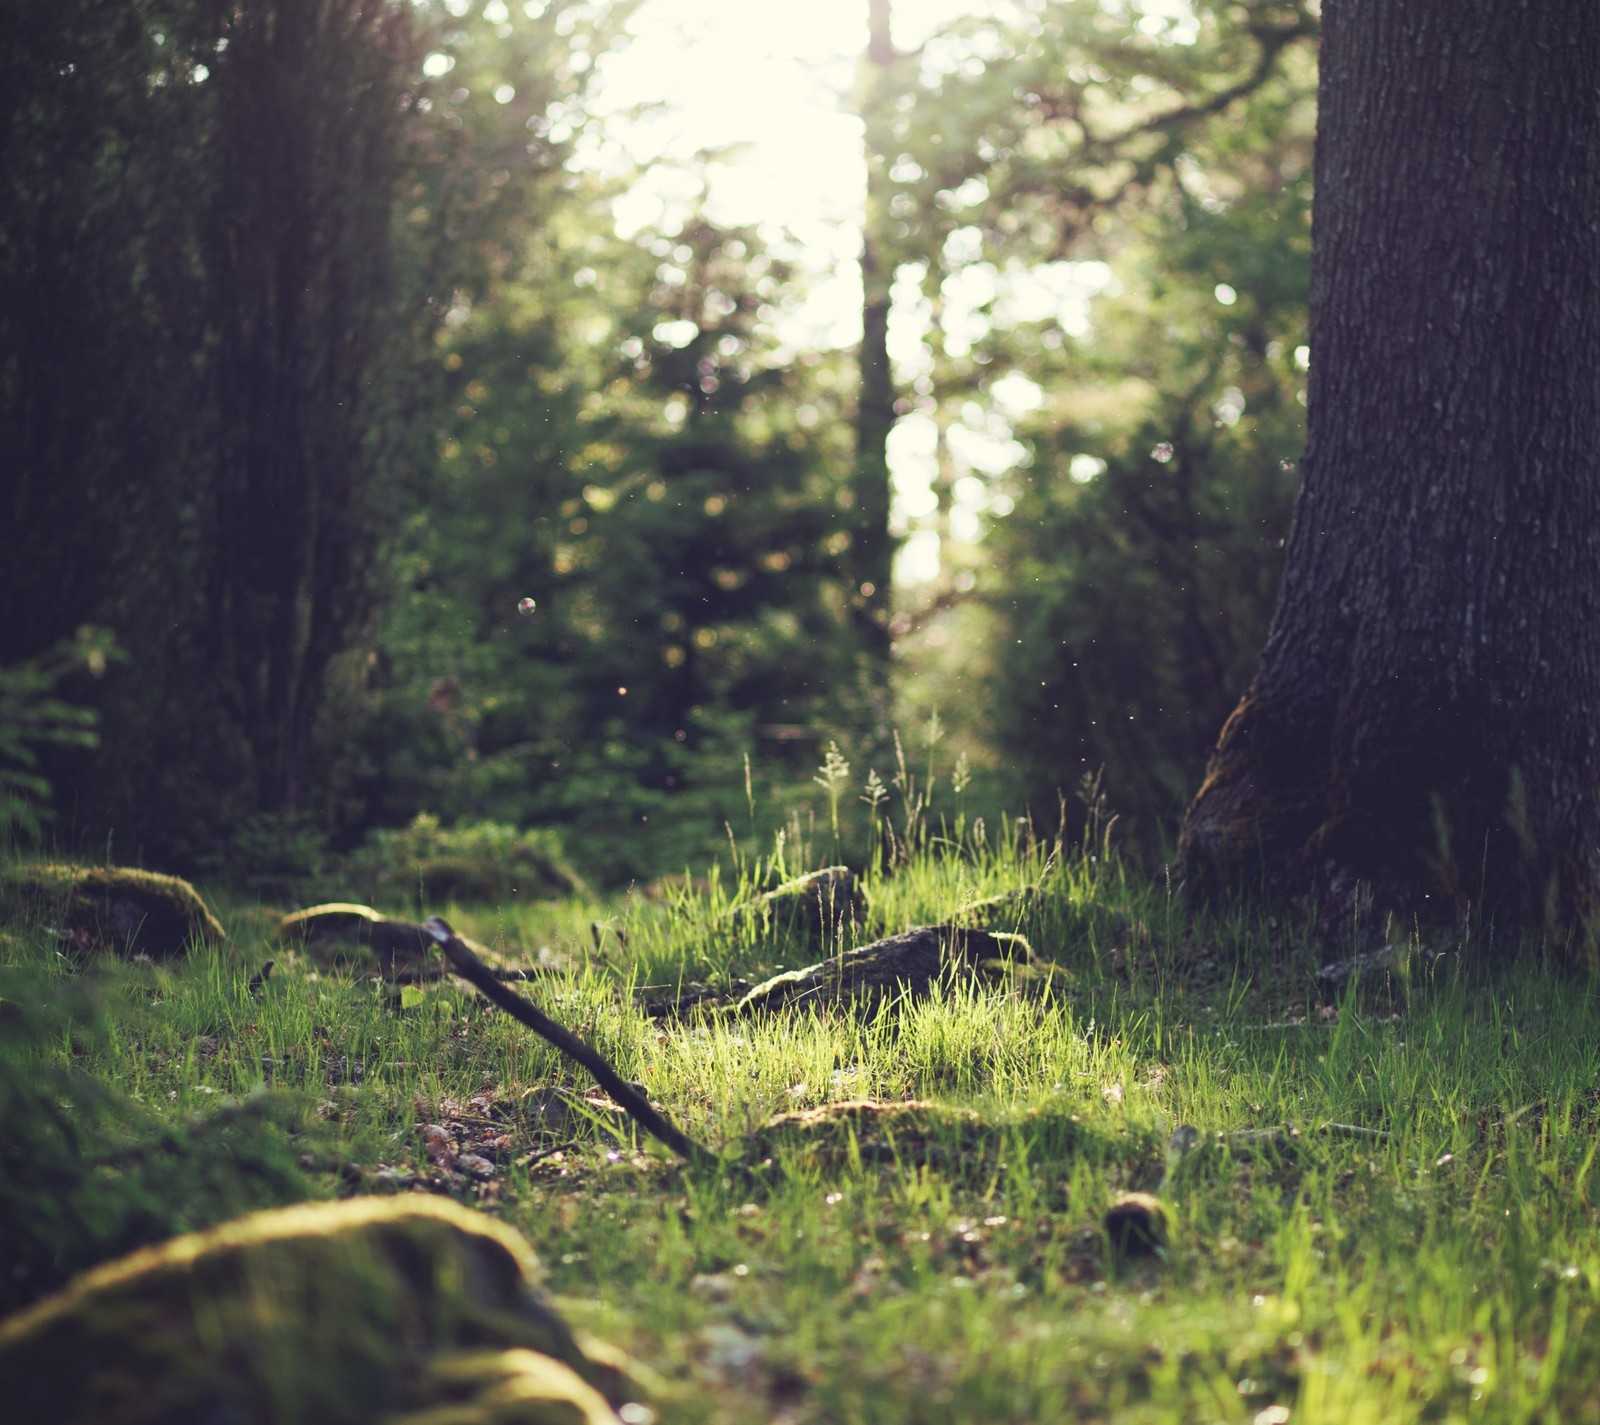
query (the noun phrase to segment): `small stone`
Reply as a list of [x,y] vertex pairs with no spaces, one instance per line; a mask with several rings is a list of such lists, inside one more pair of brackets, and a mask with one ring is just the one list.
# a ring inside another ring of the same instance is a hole
[[1104,1226],[1114,1252],[1120,1260],[1130,1260],[1152,1256],[1166,1249],[1170,1240],[1169,1218],[1165,1206],[1152,1193],[1132,1192],[1115,1199],[1104,1215]]
[[735,1284],[733,1278],[726,1273],[697,1273],[691,1278],[689,1289],[692,1294],[714,1303],[725,1303],[733,1296]]

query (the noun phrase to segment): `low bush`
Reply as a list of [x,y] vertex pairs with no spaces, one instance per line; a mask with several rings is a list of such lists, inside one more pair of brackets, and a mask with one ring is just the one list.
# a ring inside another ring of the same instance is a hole
[[427,906],[450,900],[501,902],[510,899],[543,900],[585,893],[583,881],[567,862],[558,835],[546,829],[522,830],[497,822],[473,822],[445,828],[435,816],[423,813],[404,828],[376,831],[348,860],[354,892],[372,903],[414,894]]

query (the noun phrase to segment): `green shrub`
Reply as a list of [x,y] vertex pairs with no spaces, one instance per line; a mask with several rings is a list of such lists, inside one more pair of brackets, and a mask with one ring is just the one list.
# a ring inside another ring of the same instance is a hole
[[404,828],[375,831],[348,861],[359,892],[370,902],[414,893],[431,905],[445,900],[498,901],[514,898],[537,900],[587,893],[582,880],[567,862],[557,834],[546,829],[522,830],[499,822],[479,822],[443,827],[437,817],[423,812]]
[[57,695],[60,685],[79,668],[99,677],[116,651],[106,633],[84,626],[75,639],[27,661],[0,668],[0,842],[16,837],[35,840],[48,816],[49,783],[40,771],[40,750],[49,745],[92,747],[96,744],[96,714],[62,699]]

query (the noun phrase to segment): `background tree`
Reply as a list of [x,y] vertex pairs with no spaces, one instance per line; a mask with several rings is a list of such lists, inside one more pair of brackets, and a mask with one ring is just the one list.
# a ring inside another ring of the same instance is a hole
[[[216,677],[194,654],[204,613],[205,460],[213,420],[200,387],[207,340],[194,216],[201,194],[191,171],[205,142],[203,76],[174,26],[193,14],[142,0],[115,7],[70,1],[60,6],[7,5],[0,40],[6,79],[0,127],[0,445],[7,451],[0,483],[11,548],[0,569],[0,646],[7,661],[36,657],[91,621],[110,627],[136,660],[96,685],[63,686],[67,697],[91,699],[103,714],[99,755],[41,753],[41,770],[59,792],[58,835],[90,821],[103,848],[109,824],[117,824],[130,851],[153,813],[180,827],[196,819],[199,800],[180,770],[198,761],[222,773],[212,803],[224,818],[248,809],[230,791],[243,768],[221,720]],[[185,688],[182,705],[170,706],[167,690]]]
[[378,378],[380,353],[392,352],[413,318],[401,300],[391,238],[406,164],[413,77],[422,60],[409,16],[379,0],[255,0],[225,25],[210,79],[211,131],[197,185],[208,197],[200,238],[210,303],[215,461],[207,495],[211,516],[207,647],[227,667],[227,703],[249,751],[261,813],[293,813],[302,805],[312,727],[330,664],[368,617],[378,588],[373,566],[388,530],[383,514],[402,433],[389,404],[400,382]]
[[976,17],[931,40],[922,51],[923,81],[901,137],[898,208],[924,256],[901,271],[920,282],[930,327],[921,368],[905,371],[914,423],[937,429],[934,487],[913,527],[939,538],[941,575],[902,616],[901,709],[940,706],[978,765],[989,758],[1006,771],[1005,800],[1053,807],[1057,789],[1097,771],[1138,845],[1155,851],[1167,843],[1202,772],[1215,727],[1245,686],[1272,607],[1302,433],[1314,63],[1311,18],[1297,7],[1197,6],[1189,16],[1112,14],[1098,4],[1041,5],[1008,22]]
[[1310,431],[1282,598],[1253,683],[1225,727],[1182,835],[1185,872],[1201,888],[1241,884],[1319,895],[1336,920],[1364,910],[1450,926],[1475,907],[1505,928],[1531,925],[1594,934],[1600,919],[1600,780],[1594,725],[1600,706],[1600,175],[1592,160],[1600,134],[1600,12],[1578,0],[1522,12],[1492,2],[1349,0],[1327,8],[1322,52],[1311,317]]
[[130,660],[92,692],[105,728],[98,759],[50,770],[76,825],[100,841],[114,828],[126,853],[192,865],[256,816],[327,819],[340,749],[316,747],[330,668],[349,651],[384,595],[383,551],[419,481],[417,430],[429,427],[435,332],[462,293],[491,279],[497,238],[511,214],[525,235],[572,132],[560,130],[583,82],[577,51],[609,41],[604,20],[577,2],[548,5],[533,19],[492,3],[475,15],[376,0],[255,0],[233,7],[138,0],[127,6],[20,7],[6,30],[5,215],[0,220],[0,434],[19,460],[4,492],[17,548],[4,573],[6,657],[28,657],[88,620],[111,627]]
[[[456,395],[453,418],[439,436],[440,477],[405,546],[406,591],[383,628],[359,818],[393,823],[424,806],[451,819],[476,816],[561,827],[578,861],[597,876],[629,878],[726,845],[726,823],[746,825],[743,755],[754,754],[764,776],[807,780],[821,740],[856,720],[848,563],[850,449],[844,361],[788,351],[773,328],[798,279],[750,230],[723,227],[698,214],[670,231],[616,237],[602,190],[572,204],[525,251],[493,301],[463,316],[443,357]],[[536,600],[531,616],[516,614],[521,597]]]
[[855,477],[851,491],[855,514],[851,552],[852,603],[859,642],[866,657],[868,681],[881,705],[879,719],[887,713],[890,645],[891,589],[894,546],[890,528],[891,494],[887,442],[896,418],[895,391],[887,345],[896,249],[891,240],[890,181],[898,82],[905,65],[894,48],[890,0],[868,0],[868,42],[861,67],[859,109],[862,116],[867,177],[861,260],[863,291],[862,326],[855,422]]

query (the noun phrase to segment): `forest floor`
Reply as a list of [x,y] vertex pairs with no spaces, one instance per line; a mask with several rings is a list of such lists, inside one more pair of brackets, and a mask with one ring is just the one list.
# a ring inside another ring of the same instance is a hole
[[[1473,948],[1318,999],[1293,930],[1236,919],[1195,924],[1169,895],[1103,858],[1061,856],[1012,830],[994,842],[936,843],[896,872],[867,878],[867,916],[831,947],[726,914],[739,889],[718,884],[590,904],[428,907],[515,963],[542,956],[543,971],[517,989],[597,1048],[714,1157],[687,1167],[641,1137],[587,1075],[454,979],[403,987],[327,968],[274,936],[279,908],[219,900],[229,941],[162,966],[105,962],[74,970],[41,925],[5,928],[4,1141],[14,1289],[108,1254],[107,1244],[200,1225],[266,1199],[441,1191],[500,1215],[527,1236],[566,1315],[651,1369],[658,1420],[1327,1422],[1600,1420],[1599,1009],[1595,985],[1534,967],[1489,974]],[[1041,892],[989,911],[988,928],[1026,936],[1034,967],[953,981],[864,1010],[828,1003],[748,1017],[699,1011],[653,1018],[634,999],[790,969],[1025,885]],[[1119,1255],[1104,1227],[1106,1207],[1126,1190],[1159,1191],[1172,1224],[1169,1243],[1150,1255]],[[833,1136],[764,1128],[773,1115],[857,1101],[924,1101],[977,1115],[856,1116]],[[1181,1161],[1167,1151],[1181,1124],[1200,1135]]]

